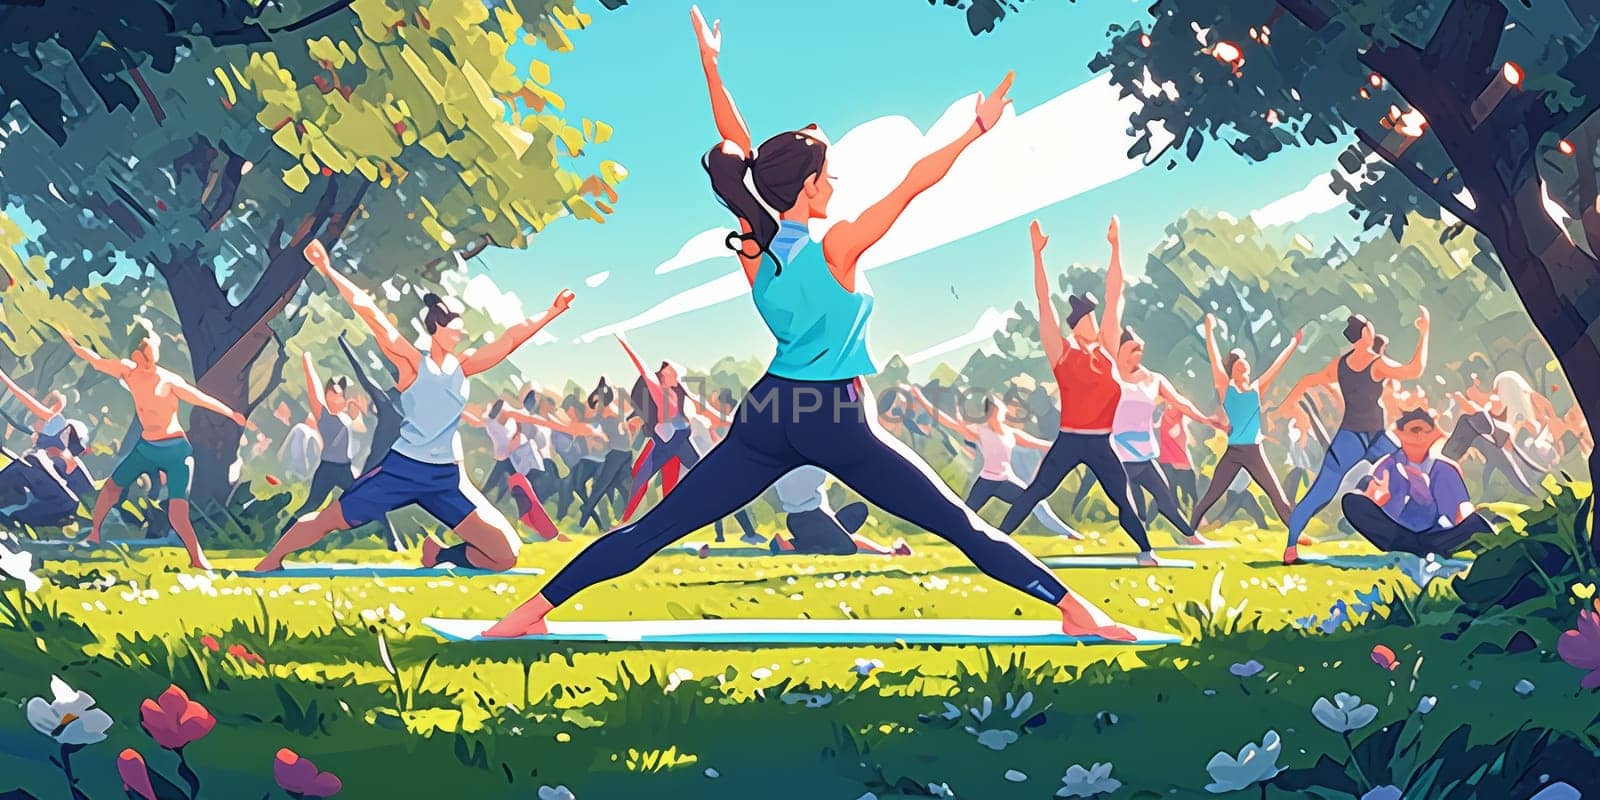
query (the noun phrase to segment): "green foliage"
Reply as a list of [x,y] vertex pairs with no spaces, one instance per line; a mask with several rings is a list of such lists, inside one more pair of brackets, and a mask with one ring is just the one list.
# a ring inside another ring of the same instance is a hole
[[1539,616],[1562,622],[1568,621],[1575,598],[1569,591],[1572,586],[1600,582],[1600,569],[1595,562],[1592,525],[1593,495],[1570,485],[1562,485],[1542,506],[1522,514],[1522,536],[1496,538],[1496,544],[1480,553],[1467,577],[1457,580],[1455,590],[1462,602],[1457,613],[1463,622],[1506,613]]

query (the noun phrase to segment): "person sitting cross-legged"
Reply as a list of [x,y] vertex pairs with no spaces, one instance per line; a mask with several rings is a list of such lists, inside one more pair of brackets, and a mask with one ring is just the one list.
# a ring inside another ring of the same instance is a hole
[[1395,424],[1402,449],[1379,460],[1362,493],[1347,494],[1342,502],[1345,517],[1364,538],[1385,552],[1447,555],[1462,548],[1475,535],[1494,532],[1492,524],[1472,505],[1460,468],[1452,461],[1434,452],[1442,437],[1433,413],[1421,408],[1406,411]]

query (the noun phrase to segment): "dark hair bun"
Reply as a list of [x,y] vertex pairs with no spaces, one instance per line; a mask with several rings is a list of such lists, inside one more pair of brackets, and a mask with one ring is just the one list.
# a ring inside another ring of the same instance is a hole
[[444,303],[443,299],[435,293],[429,292],[424,295],[423,300],[424,304],[430,307],[442,306]]
[[1097,307],[1097,299],[1091,293],[1085,293],[1081,295],[1069,295],[1068,300],[1069,312],[1066,320],[1069,327],[1075,326],[1077,322],[1094,311]]

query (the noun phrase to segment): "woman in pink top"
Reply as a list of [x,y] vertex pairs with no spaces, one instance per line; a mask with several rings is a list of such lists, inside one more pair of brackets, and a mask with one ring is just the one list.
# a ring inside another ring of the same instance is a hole
[[1157,431],[1158,449],[1157,461],[1180,503],[1191,505],[1198,499],[1197,477],[1188,448],[1190,441],[1185,414],[1175,406],[1169,404],[1163,407]]
[[1123,328],[1116,360],[1122,392],[1113,422],[1111,442],[1128,476],[1130,493],[1140,490],[1150,495],[1160,513],[1178,530],[1180,543],[1197,546],[1207,543],[1184,518],[1168,479],[1157,465],[1158,448],[1154,426],[1155,410],[1159,402],[1191,419],[1215,427],[1220,424],[1217,419],[1203,415],[1192,401],[1177,391],[1166,377],[1145,367],[1142,362],[1146,343],[1130,328]]

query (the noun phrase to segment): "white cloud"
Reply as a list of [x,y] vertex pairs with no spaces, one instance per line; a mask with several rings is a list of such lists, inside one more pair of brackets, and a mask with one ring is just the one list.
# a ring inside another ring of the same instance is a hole
[[733,252],[726,247],[726,238],[731,229],[713,228],[697,234],[684,243],[674,256],[655,267],[654,274],[660,275],[710,260],[726,259],[731,266],[734,262]]
[[1017,318],[1017,314],[1009,310],[1003,312],[993,307],[989,307],[982,313],[977,321],[969,331],[931,346],[905,357],[905,362],[909,365],[916,365],[964,348],[992,343],[995,334],[1004,331],[1008,322]]
[[589,276],[585,278],[585,285],[590,288],[596,288],[605,283],[611,275],[611,271],[603,271]]
[[[1120,97],[1108,78],[1101,75],[1025,112],[1008,116],[964,153],[943,181],[917,198],[883,239],[861,257],[862,269],[881,267],[980,232],[1112,182],[1138,171],[1144,164],[1125,155],[1131,141],[1126,123],[1138,100]],[[925,135],[907,118],[896,116],[876,118],[849,131],[829,150],[830,171],[839,177],[829,219],[812,223],[813,235],[820,238],[834,221],[856,218],[868,205],[887,194],[922,156],[950,141],[972,123],[975,94],[956,100]],[[671,297],[637,315],[587,332],[580,339],[587,342],[610,333],[634,329],[746,295],[747,285],[741,271],[735,270]],[[710,258],[723,258],[726,228],[698,233],[656,270],[659,274]],[[1155,152],[1164,144],[1158,135]]]
[[[488,316],[493,324],[502,328],[524,321],[527,317],[522,301],[515,292],[507,291],[498,286],[490,276],[483,274],[467,277],[467,271],[463,269],[445,273],[441,278],[441,285],[453,296],[459,298],[460,305],[481,310]],[[546,331],[540,331],[530,341],[531,345],[540,346],[556,342],[558,338]],[[498,331],[485,337],[489,340],[498,335]]]
[[604,337],[642,327],[743,296],[749,294],[749,285],[741,269],[736,270],[667,298],[638,315],[588,331],[574,340],[578,343],[586,343]]
[[[1325,173],[1315,176],[1301,189],[1279,198],[1249,214],[1250,218],[1261,228],[1294,223],[1343,206],[1346,202],[1345,198],[1333,190],[1333,175]],[[1360,186],[1367,178],[1366,167],[1381,160],[1379,156],[1373,155],[1367,158],[1356,174],[1345,173],[1345,180]]]

